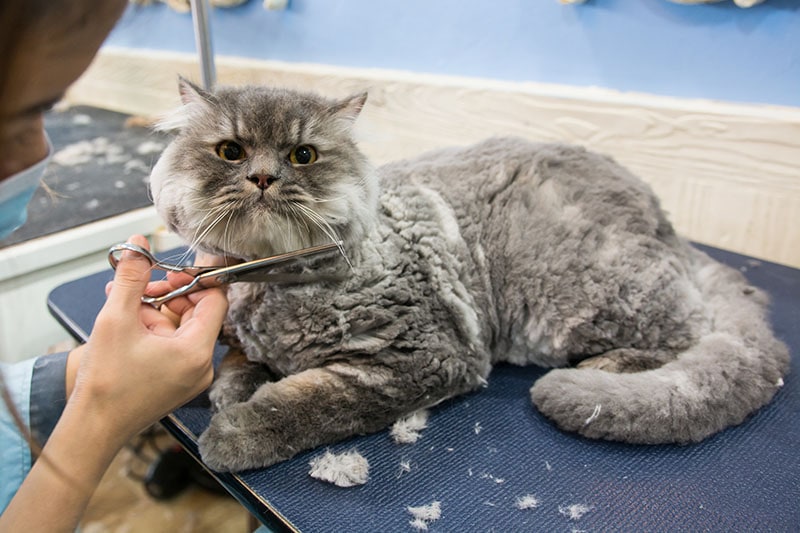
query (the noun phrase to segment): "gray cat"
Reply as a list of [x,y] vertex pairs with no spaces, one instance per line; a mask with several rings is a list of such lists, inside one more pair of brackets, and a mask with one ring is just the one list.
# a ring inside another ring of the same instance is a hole
[[221,88],[210,94],[182,80],[182,106],[160,126],[178,132],[152,172],[151,188],[158,211],[171,228],[202,251],[247,260],[343,239],[342,255],[314,259],[286,271],[299,279],[276,284],[246,283],[230,286],[226,331],[233,353],[222,366],[210,394],[215,413],[199,444],[204,461],[215,470],[233,471],[270,465],[313,447],[385,428],[403,415],[483,386],[495,362],[559,367],[539,379],[530,390],[534,405],[561,428],[594,438],[646,444],[695,442],[739,422],[772,399],[788,369],[789,351],[773,335],[765,318],[767,298],[734,270],[717,263],[676,235],[649,187],[611,159],[575,146],[533,143],[511,138],[491,139],[471,147],[443,150],[372,169],[353,141],[351,128],[366,99],[366,93],[339,101],[263,87]]

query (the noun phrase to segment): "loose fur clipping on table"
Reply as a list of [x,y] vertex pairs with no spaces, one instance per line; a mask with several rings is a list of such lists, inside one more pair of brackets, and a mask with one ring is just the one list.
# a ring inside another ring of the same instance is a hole
[[369,463],[357,450],[352,450],[338,454],[334,454],[328,450],[323,455],[315,457],[309,462],[310,468],[309,475],[314,478],[332,483],[340,487],[350,487],[367,483],[369,476]]
[[400,419],[391,426],[390,434],[394,441],[399,444],[411,444],[416,442],[421,436],[420,431],[427,427],[428,414],[427,410],[422,409]]
[[[554,367],[533,384],[529,394],[534,406],[560,428],[586,437],[642,444],[697,442],[747,418],[772,399],[789,368],[788,348],[774,336],[767,319],[768,298],[739,272],[715,261],[677,235],[648,185],[612,159],[577,146],[496,137],[469,147],[443,149],[373,169],[356,145],[351,130],[368,98],[365,93],[334,101],[317,95],[258,86],[222,87],[209,93],[184,80],[179,84],[183,106],[162,120],[160,128],[176,133],[153,170],[150,183],[157,210],[169,227],[199,250],[245,261],[342,239],[342,256],[319,257],[279,270],[297,282],[232,284],[228,289],[229,308],[222,341],[232,346],[209,394],[215,413],[198,443],[204,462],[215,470],[234,471],[271,465],[304,451],[356,435],[384,430],[409,414],[484,386],[495,363]],[[404,422],[407,437],[418,431]]]
[[405,509],[415,518],[409,523],[415,530],[422,531],[427,531],[429,524],[441,518],[441,501],[434,501],[430,504],[417,507],[409,506]]

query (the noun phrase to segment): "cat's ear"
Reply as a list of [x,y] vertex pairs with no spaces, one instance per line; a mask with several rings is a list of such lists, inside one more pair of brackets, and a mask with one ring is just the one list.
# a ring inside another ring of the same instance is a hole
[[181,101],[183,105],[161,116],[155,126],[155,131],[168,132],[177,132],[181,130],[195,117],[212,102],[213,96],[185,78],[179,75],[178,85]]
[[335,103],[330,109],[331,114],[342,122],[348,128],[353,124],[363,108],[366,102],[368,94],[366,91],[349,97]]
[[210,100],[210,94],[199,87],[187,79],[179,75],[179,93],[183,104],[187,105],[191,103],[203,103]]

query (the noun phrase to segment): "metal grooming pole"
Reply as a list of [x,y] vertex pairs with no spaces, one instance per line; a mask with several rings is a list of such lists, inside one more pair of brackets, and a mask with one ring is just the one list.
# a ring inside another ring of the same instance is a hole
[[194,27],[195,39],[200,61],[200,71],[204,89],[208,90],[212,90],[216,81],[216,75],[212,43],[211,39],[209,18],[210,13],[209,0],[191,0],[191,9]]

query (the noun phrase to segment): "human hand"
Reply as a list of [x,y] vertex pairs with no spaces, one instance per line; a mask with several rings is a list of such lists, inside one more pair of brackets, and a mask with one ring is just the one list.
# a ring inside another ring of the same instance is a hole
[[[87,343],[73,351],[69,359],[79,361],[75,383],[69,398],[69,403],[78,402],[105,417],[112,426],[109,431],[126,440],[206,389],[213,379],[212,352],[227,306],[224,294],[220,289],[208,289],[171,301],[168,308],[176,317],[171,317],[148,305],[141,303],[141,296],[154,285],[149,283],[151,269],[148,261],[134,252],[125,252],[117,268],[107,301],[97,317],[93,331]],[[128,242],[148,247],[145,237],[135,236]]]
[[[190,284],[195,278],[191,275],[182,272],[168,271],[164,279],[148,283],[145,294],[156,297],[161,296]],[[224,267],[234,264],[240,261],[228,257],[213,255],[198,250],[195,257],[194,265],[202,267]],[[181,311],[186,305],[186,297],[171,299],[163,303],[160,309],[176,326],[180,324],[181,316]],[[112,285],[110,282],[105,289],[108,294]]]

